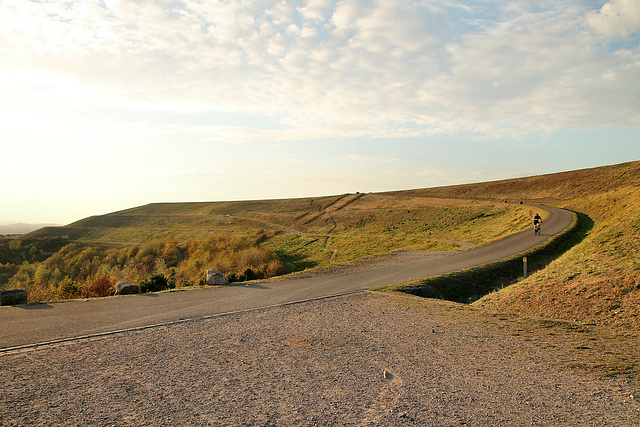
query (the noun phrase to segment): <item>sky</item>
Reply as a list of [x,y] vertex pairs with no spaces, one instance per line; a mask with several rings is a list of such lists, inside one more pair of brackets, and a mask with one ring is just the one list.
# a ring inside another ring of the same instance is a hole
[[419,188],[529,176],[640,160],[640,2],[636,0],[284,0],[38,0],[1,0],[0,5],[0,221],[69,223],[90,216],[155,202],[244,200],[300,197]]

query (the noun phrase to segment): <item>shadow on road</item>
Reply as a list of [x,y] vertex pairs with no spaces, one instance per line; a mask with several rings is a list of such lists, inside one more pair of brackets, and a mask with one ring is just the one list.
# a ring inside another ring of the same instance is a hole
[[531,274],[543,268],[562,255],[574,246],[582,242],[594,226],[594,221],[587,215],[579,212],[575,212],[577,219],[574,225],[545,243],[527,251],[505,259],[480,266],[439,276],[430,277],[397,290],[403,292],[427,298],[443,299],[461,303],[471,303],[494,291],[516,283],[523,279],[523,257],[527,256],[529,263],[528,273]]
[[54,306],[48,304],[42,303],[30,303],[32,304],[19,305],[14,307],[19,308],[25,310],[37,310],[52,309],[53,307]]

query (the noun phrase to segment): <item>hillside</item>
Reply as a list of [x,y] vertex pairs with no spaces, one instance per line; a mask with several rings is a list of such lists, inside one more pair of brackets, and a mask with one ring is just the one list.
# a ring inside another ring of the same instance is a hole
[[527,203],[543,203],[572,210],[582,216],[584,239],[549,265],[535,265],[536,260],[530,260],[539,271],[525,279],[472,303],[476,306],[502,311],[626,328],[640,329],[640,162],[636,161],[617,165],[501,181],[408,191],[415,197],[441,197],[465,199],[473,196],[481,200],[523,201]]
[[473,184],[458,185],[442,187],[411,190],[396,193],[402,193],[416,197],[454,198],[461,199],[479,199],[484,200],[535,203],[544,203],[554,205],[560,205],[569,201],[606,193],[628,187],[637,187],[640,182],[640,160],[621,164],[542,175]]
[[460,250],[460,242],[467,246],[487,243],[523,229],[528,225],[531,213],[528,206],[485,201],[416,197],[409,193],[361,194],[356,193],[314,198],[228,202],[178,203],[158,203],[80,220],[67,226],[46,228],[33,233],[31,237],[64,237],[77,243],[123,245],[141,244],[154,239],[171,238],[181,242],[221,235],[250,236],[265,235],[260,245],[272,248],[285,258],[299,258],[308,266],[325,266],[331,256],[331,263],[345,263],[361,257],[374,255],[400,249],[431,250]]
[[[640,175],[640,161],[617,165],[484,183],[380,193],[350,194],[313,198],[232,202],[158,203],[85,219],[65,227],[45,228],[31,234],[31,238],[64,237],[83,245],[99,245],[125,249],[137,245],[144,251],[155,244],[158,252],[184,249],[191,242],[226,236],[241,237],[265,251],[267,261],[275,255],[287,273],[332,264],[344,264],[361,258],[400,249],[431,250],[460,250],[467,246],[484,244],[528,227],[533,210],[526,203],[546,203],[578,212],[592,224],[583,240],[543,269],[512,286],[486,296],[473,304],[480,307],[622,327],[640,329]],[[172,239],[159,245],[159,239]]]
[[[112,294],[114,284],[122,280],[137,284],[145,290],[203,285],[205,269],[220,270],[233,282],[261,279],[322,267],[347,265],[354,261],[399,250],[430,251],[457,251],[471,246],[488,243],[528,227],[532,213],[531,208],[525,205],[387,194],[361,194],[357,193],[315,198],[229,202],[189,203],[157,203],[84,219],[64,227],[45,228],[18,239],[0,239],[0,286],[27,289],[30,301],[45,301],[83,297],[106,296]],[[44,246],[44,242],[68,243],[55,252]]]
[[640,329],[640,162],[632,162],[619,165],[526,179],[518,182],[511,194],[504,186],[494,185],[491,191],[501,191],[505,197],[517,197],[529,190],[539,198],[553,200],[554,205],[586,214],[593,220],[593,227],[583,241],[544,269],[524,280],[499,292],[488,295],[474,304],[480,307],[587,322],[604,325]]

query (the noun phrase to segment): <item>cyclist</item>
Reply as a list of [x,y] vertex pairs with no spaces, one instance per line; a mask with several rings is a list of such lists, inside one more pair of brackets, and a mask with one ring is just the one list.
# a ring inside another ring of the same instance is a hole
[[534,234],[540,234],[540,225],[542,222],[542,220],[539,214],[537,212],[536,215],[534,217]]

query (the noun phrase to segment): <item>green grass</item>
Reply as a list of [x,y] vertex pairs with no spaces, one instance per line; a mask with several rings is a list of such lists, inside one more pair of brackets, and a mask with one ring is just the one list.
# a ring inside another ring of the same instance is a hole
[[325,239],[323,236],[309,235],[285,234],[271,238],[268,242],[263,244],[273,250],[285,267],[286,272],[295,272],[324,266],[329,264],[330,251],[324,249],[324,243]]

